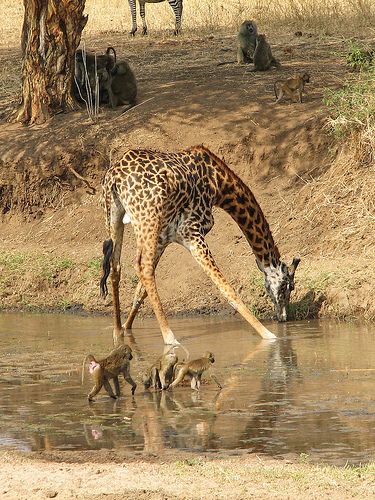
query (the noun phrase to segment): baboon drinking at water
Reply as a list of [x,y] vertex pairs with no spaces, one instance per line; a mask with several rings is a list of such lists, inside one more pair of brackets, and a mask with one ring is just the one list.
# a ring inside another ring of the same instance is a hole
[[168,388],[173,379],[174,368],[178,360],[177,356],[173,349],[158,358],[154,364],[148,369],[146,374],[143,379],[145,389],[151,388],[164,390]]
[[[77,49],[75,56],[75,78],[74,93],[77,99],[87,99],[87,85],[91,91],[91,95],[94,95],[96,88],[96,79],[98,71],[105,69],[110,72],[116,63],[116,50],[112,47],[107,47],[105,54],[96,55],[92,53],[86,52],[81,49]],[[99,96],[100,102],[108,102],[109,99],[107,91],[101,86],[99,81]]]
[[310,82],[310,75],[307,73],[302,73],[283,81],[279,80],[274,83],[274,88],[276,99],[275,103],[279,103],[284,95],[288,96],[292,101],[297,96],[300,103],[302,103],[302,93],[304,89],[305,84]]
[[128,104],[130,107],[136,104],[137,90],[137,86],[134,74],[129,65],[126,61],[121,61],[123,62],[116,63],[111,70],[105,68],[98,71],[99,83],[100,87],[104,89],[108,92],[109,102],[112,108],[122,105]]
[[[84,379],[84,368],[86,363],[89,362],[89,371],[93,378],[95,383],[94,387],[88,395],[88,400],[92,401],[93,397],[97,395],[103,386],[111,397],[115,399],[120,396],[120,388],[118,376],[122,373],[125,379],[132,387],[131,391],[133,395],[137,386],[130,374],[130,362],[133,357],[131,348],[127,345],[121,345],[112,351],[107,357],[97,361],[95,357],[91,354],[87,355],[83,361],[82,380],[82,384]],[[109,381],[113,379],[116,393],[114,395],[110,382]]]
[[277,68],[281,66],[278,60],[273,57],[270,45],[269,45],[264,34],[259,34],[257,37],[257,41],[254,53],[254,67],[253,71],[265,71],[269,69],[273,66]]
[[[200,389],[201,382],[201,378],[203,373],[208,370],[215,361],[213,353],[207,351],[203,357],[198,359],[183,363],[179,364],[177,370],[177,375],[173,383],[168,388],[172,388],[179,384],[187,375],[191,380],[191,388],[196,390]],[[210,377],[214,380],[220,389],[222,389],[222,387],[215,376],[210,372]]]

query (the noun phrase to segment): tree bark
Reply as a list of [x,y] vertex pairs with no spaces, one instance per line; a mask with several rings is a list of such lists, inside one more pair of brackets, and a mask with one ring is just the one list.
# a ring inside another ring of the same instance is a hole
[[22,101],[16,119],[26,124],[41,123],[46,121],[54,114],[76,109],[76,103],[72,94],[72,85],[74,73],[75,52],[80,42],[82,31],[87,22],[87,16],[83,15],[86,0],[24,0],[25,13],[22,31],[21,46],[23,53],[22,84]]

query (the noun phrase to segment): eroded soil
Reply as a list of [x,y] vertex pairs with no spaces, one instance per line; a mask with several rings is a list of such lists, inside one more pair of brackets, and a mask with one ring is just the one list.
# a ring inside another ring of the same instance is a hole
[[[366,260],[374,253],[373,232],[352,230],[344,236],[335,221],[326,216],[312,224],[307,213],[301,218],[301,189],[329,167],[338,152],[325,126],[325,112],[322,100],[325,90],[338,88],[348,73],[343,55],[348,43],[340,37],[325,36],[316,44],[316,36],[307,33],[296,38],[292,29],[281,35],[275,33],[268,35],[275,54],[282,62],[282,70],[251,74],[248,68],[231,64],[217,67],[218,62],[234,60],[235,37],[219,33],[203,37],[184,35],[178,39],[158,36],[130,39],[116,33],[86,39],[86,48],[100,52],[108,45],[115,45],[119,57],[128,59],[137,76],[139,87],[139,106],[123,114],[121,110],[103,109],[96,123],[90,122],[85,111],[56,116],[45,126],[27,128],[3,121],[0,130],[1,167],[0,174],[2,222],[0,304],[2,308],[109,311],[110,303],[105,304],[98,298],[97,285],[100,274],[101,243],[106,236],[103,213],[99,203],[101,179],[111,160],[119,157],[126,147],[143,147],[174,151],[202,143],[219,155],[251,186],[269,221],[282,256],[288,261],[297,253],[302,259],[297,278],[296,305],[291,314],[295,318],[313,317],[319,313],[343,316],[374,316],[375,307],[369,296],[371,281]],[[162,299],[169,313],[230,312],[228,307],[185,250],[171,245],[160,263],[157,274]],[[262,316],[272,315],[270,304],[264,296],[262,281],[246,242],[238,228],[225,213],[216,210],[215,226],[207,238],[219,265],[248,303]],[[17,99],[20,52],[15,49],[0,49],[4,92],[0,97],[0,112],[4,117]],[[287,77],[297,71],[308,71],[312,78],[303,104],[285,102],[277,106],[273,104],[273,84],[276,79]],[[131,228],[127,227],[125,236],[123,304],[128,309],[137,279],[133,266],[134,242]],[[96,196],[88,195],[86,185],[75,176],[72,167],[98,189]],[[8,89],[4,83],[8,77],[11,84]],[[151,312],[146,304],[143,313]]]

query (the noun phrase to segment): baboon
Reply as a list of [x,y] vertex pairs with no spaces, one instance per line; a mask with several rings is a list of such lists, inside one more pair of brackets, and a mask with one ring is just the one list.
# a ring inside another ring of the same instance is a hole
[[[110,396],[115,399],[120,397],[120,388],[118,376],[122,373],[126,382],[128,382],[132,387],[131,392],[133,396],[137,386],[130,374],[130,361],[133,357],[131,348],[127,345],[121,345],[110,352],[109,356],[97,361],[96,359],[92,354],[88,354],[83,361],[82,376],[82,384],[84,380],[84,369],[87,362],[89,363],[89,371],[93,378],[95,384],[88,396],[88,400],[91,401],[99,392],[103,386]],[[114,395],[110,382],[109,381],[113,378],[116,393]]]
[[158,358],[154,364],[148,369],[146,374],[143,379],[145,389],[153,388],[157,390],[158,389],[167,389],[173,379],[174,367],[178,360],[178,358],[173,349]]
[[[257,27],[254,21],[244,21],[241,25],[237,36],[237,64],[244,64],[253,62],[253,56],[256,44],[257,32]],[[218,66],[234,64],[236,61],[227,61],[223,62],[219,62],[217,65]]]
[[298,94],[298,99],[301,104],[302,102],[302,93],[304,89],[305,84],[310,82],[310,75],[307,73],[300,73],[291,78],[283,81],[278,79],[274,84],[274,88],[276,99],[275,103],[279,103],[284,95],[288,97],[293,101],[294,97]]
[[[208,370],[215,361],[213,353],[207,351],[202,358],[183,363],[182,362],[175,372],[178,372],[176,377],[172,384],[169,386],[169,390],[177,385],[187,376],[191,379],[191,388],[195,390],[199,390],[201,383],[201,378],[203,373]],[[210,377],[213,379],[220,389],[222,389],[221,385],[218,381],[214,374],[210,373]]]
[[111,70],[105,68],[98,71],[99,82],[99,86],[108,92],[109,102],[112,108],[122,105],[128,104],[130,107],[135,105],[137,93],[137,86],[134,74],[129,65],[126,61],[121,61],[123,62],[116,63]]
[[280,62],[273,57],[270,45],[269,45],[264,34],[259,34],[257,37],[257,41],[254,53],[254,67],[253,71],[265,71],[269,69],[273,66],[280,69]]
[[237,38],[237,60],[238,64],[251,63],[253,62],[253,57],[256,45],[257,35],[257,26],[254,21],[246,20],[241,24]]
[[[87,87],[90,87],[91,95],[94,95],[96,87],[96,78],[99,71],[104,69],[111,71],[117,60],[115,48],[109,46],[106,50],[105,54],[96,55],[92,53],[85,52],[81,49],[77,49],[75,56],[75,76],[74,95],[78,100],[87,99]],[[106,89],[100,87],[100,82],[99,85],[99,102],[109,103],[109,98],[108,93]]]

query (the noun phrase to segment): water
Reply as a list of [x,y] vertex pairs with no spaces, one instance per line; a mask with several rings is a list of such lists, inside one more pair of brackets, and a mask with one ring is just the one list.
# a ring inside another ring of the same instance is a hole
[[130,372],[139,385],[133,399],[130,394],[130,387],[121,380],[122,398],[114,402],[103,390],[94,403],[88,404],[86,397],[92,385],[88,376],[82,387],[80,367],[85,354],[90,352],[101,358],[112,349],[111,319],[60,315],[37,315],[1,314],[0,319],[0,449],[32,450],[119,449],[129,452],[162,454],[167,449],[189,450],[195,452],[235,452],[239,450],[279,457],[308,456],[309,460],[335,464],[356,464],[375,459],[375,327],[319,321],[267,325],[280,339],[270,343],[259,339],[242,319],[200,318],[171,321],[175,335],[189,349],[191,358],[199,357],[207,350],[213,351],[216,358],[214,373],[225,387],[221,392],[209,378],[198,394],[185,385],[166,392],[145,392],[141,383],[142,373],[162,351],[161,335],[154,321],[137,322],[131,344],[135,355]]

